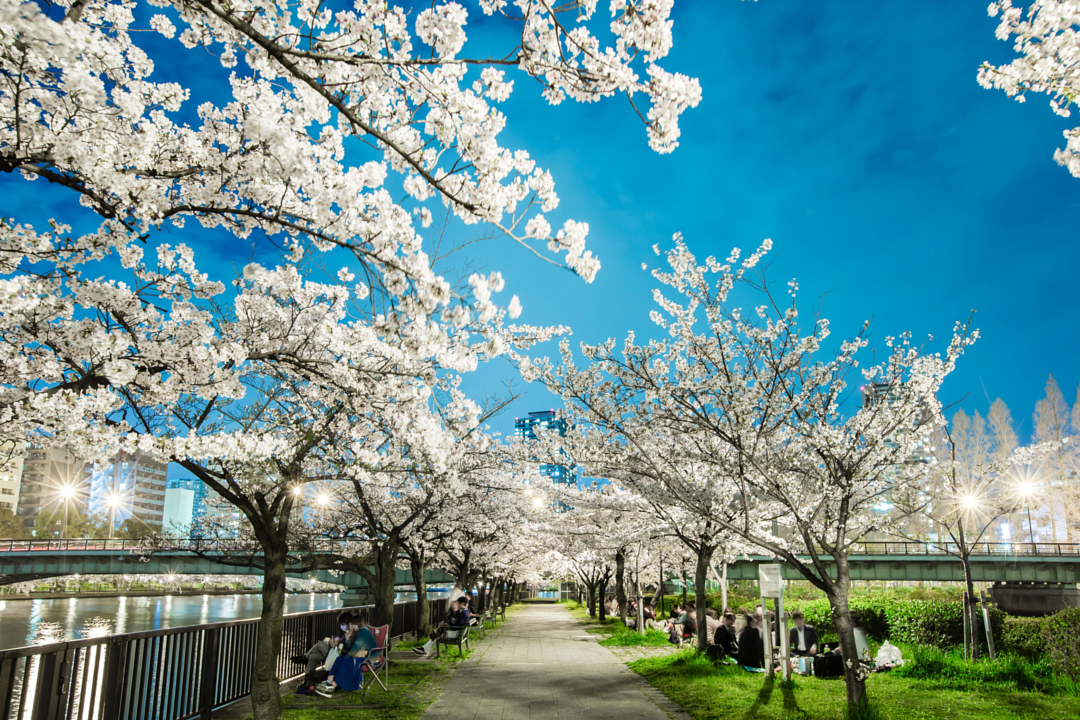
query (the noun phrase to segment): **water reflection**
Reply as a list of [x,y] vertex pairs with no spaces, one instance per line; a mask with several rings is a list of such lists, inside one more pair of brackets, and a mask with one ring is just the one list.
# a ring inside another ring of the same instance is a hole
[[[256,594],[223,596],[181,596],[114,598],[77,598],[54,600],[11,600],[0,603],[3,619],[0,623],[0,649],[46,644],[89,637],[170,628],[257,617],[261,610],[261,597]],[[339,594],[314,594],[290,595],[286,597],[285,612],[312,611],[340,607]]]

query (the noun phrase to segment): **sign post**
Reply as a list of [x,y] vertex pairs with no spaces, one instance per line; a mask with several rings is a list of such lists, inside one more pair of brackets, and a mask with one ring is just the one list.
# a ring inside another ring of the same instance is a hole
[[[779,645],[782,674],[783,679],[788,679],[790,675],[789,648],[789,640],[787,636],[787,623],[785,622],[782,599],[783,589],[783,582],[780,564],[764,564],[758,566],[759,572],[759,584],[765,633],[765,657],[768,664],[767,669],[770,676],[774,675],[774,665],[772,655],[773,640],[772,636],[773,626],[779,630],[781,636]],[[767,602],[769,598],[774,599],[776,620],[775,625],[766,618]]]

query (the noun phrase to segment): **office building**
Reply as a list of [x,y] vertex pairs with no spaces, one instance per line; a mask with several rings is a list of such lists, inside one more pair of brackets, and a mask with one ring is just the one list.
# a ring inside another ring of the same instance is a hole
[[23,526],[29,529],[34,528],[37,516],[44,512],[53,514],[64,509],[85,512],[87,508],[87,498],[89,493],[93,466],[75,455],[70,449],[62,446],[44,446],[33,442],[28,448],[23,466],[17,509],[17,513],[23,520]]
[[[556,432],[561,436],[565,436],[567,429],[567,424],[565,419],[558,416],[555,410],[531,412],[526,418],[516,418],[515,423],[515,433],[517,437],[529,440],[537,440],[536,432],[537,428],[547,431]],[[543,463],[539,465],[539,472],[552,479],[552,482],[570,484],[576,482],[576,470],[564,464]]]
[[14,514],[18,507],[23,471],[26,453],[22,447],[9,445],[0,447],[0,488],[0,510],[8,510]]
[[161,462],[145,454],[138,452],[134,454],[125,453],[108,463],[99,463],[94,470],[91,484],[89,505],[91,510],[108,515],[115,530],[125,519],[134,518],[149,526],[161,527],[163,521],[166,485],[167,463]]

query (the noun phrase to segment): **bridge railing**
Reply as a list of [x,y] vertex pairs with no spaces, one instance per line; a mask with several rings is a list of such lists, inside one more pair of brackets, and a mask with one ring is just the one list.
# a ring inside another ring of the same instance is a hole
[[[260,619],[247,619],[220,623],[100,637],[0,651],[0,720],[186,720],[197,718],[209,720],[215,710],[250,695],[252,670]],[[338,633],[338,609],[285,615],[276,675],[284,681],[302,675],[302,669],[288,659],[305,653],[318,639]],[[419,622],[419,602],[395,603],[392,634],[395,638],[415,632]],[[430,620],[435,624],[445,611],[446,600],[429,601]]]
[[[1080,544],[1054,543],[993,543],[981,542],[969,545],[970,555],[975,556],[994,556],[1059,557],[1080,556]],[[957,543],[869,541],[853,544],[849,555],[958,555],[960,549]]]

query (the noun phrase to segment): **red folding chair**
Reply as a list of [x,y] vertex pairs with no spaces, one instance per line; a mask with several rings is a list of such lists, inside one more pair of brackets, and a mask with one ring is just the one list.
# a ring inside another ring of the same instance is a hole
[[[363,697],[373,684],[378,683],[386,692],[389,683],[388,676],[389,664],[387,655],[390,626],[384,625],[370,628],[376,642],[377,647],[372,649],[362,664],[362,681],[360,689]],[[371,657],[377,653],[377,657]]]

